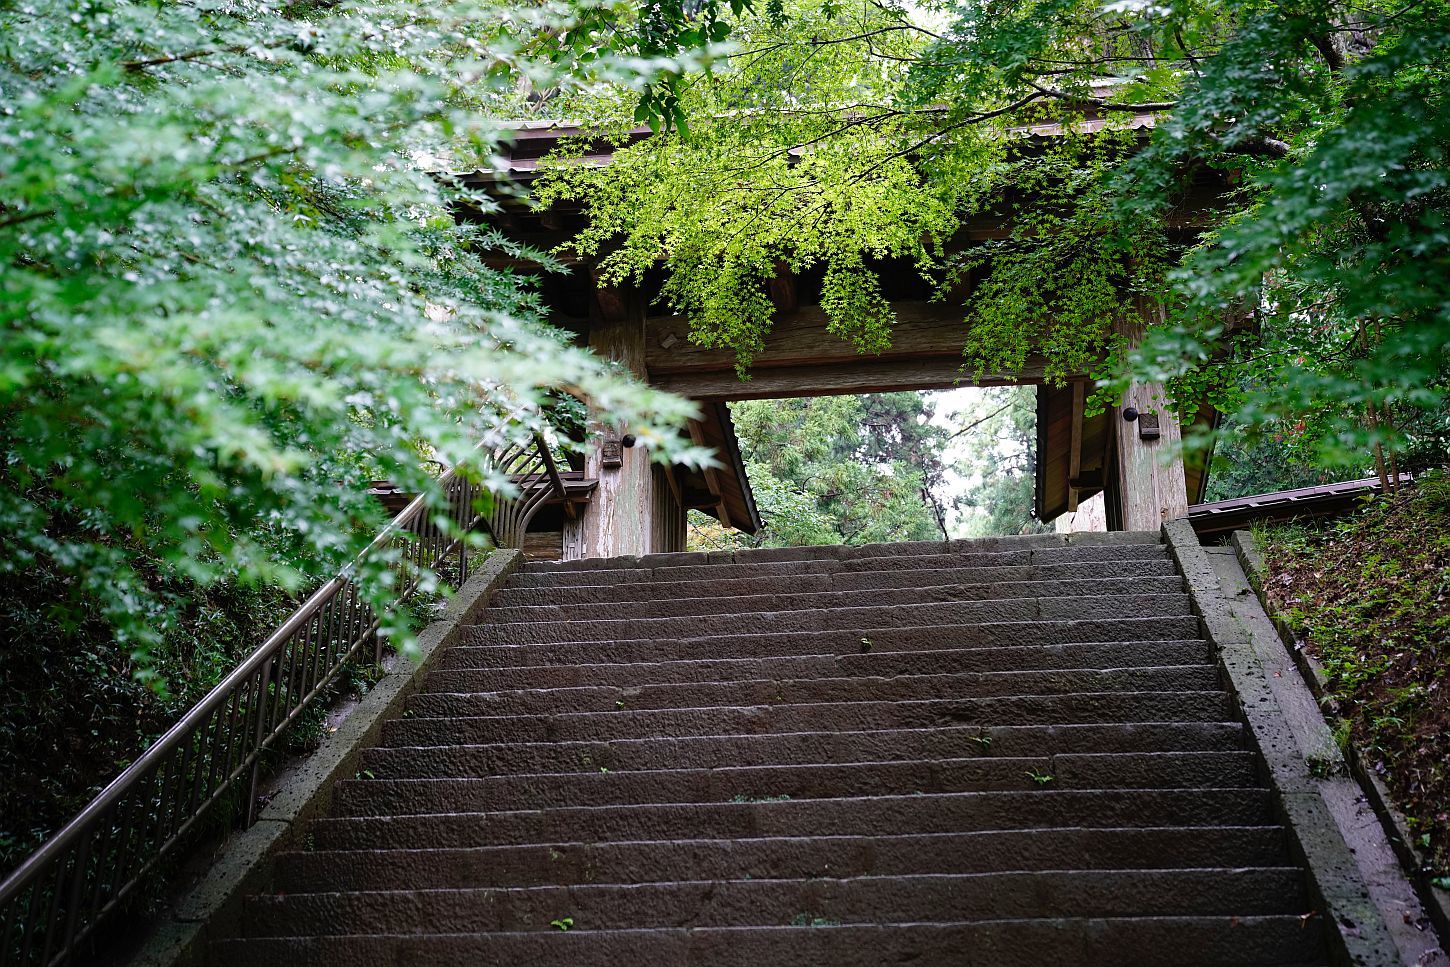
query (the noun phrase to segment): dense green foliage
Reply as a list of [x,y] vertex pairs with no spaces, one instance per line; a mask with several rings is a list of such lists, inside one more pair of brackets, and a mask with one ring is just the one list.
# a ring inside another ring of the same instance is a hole
[[737,402],[730,405],[748,476],[765,528],[753,538],[738,534],[727,536],[697,520],[691,536],[694,546],[791,546],[941,539],[945,530],[945,510],[939,495],[945,471],[940,456],[947,433],[931,422],[931,405],[920,393]]
[[1213,501],[1300,487],[1305,487],[1357,478],[1369,473],[1365,465],[1339,465],[1314,461],[1314,453],[1303,453],[1304,435],[1294,433],[1294,427],[1271,423],[1267,427],[1241,424],[1235,421],[1222,426],[1217,434],[1211,469],[1207,483],[1205,500]]
[[1450,874],[1450,770],[1445,753],[1450,739],[1450,660],[1450,476],[1434,472],[1418,480],[1414,488],[1395,498],[1378,498],[1356,515],[1329,524],[1277,527],[1264,534],[1269,571],[1263,578],[1269,601],[1323,666],[1343,721],[1341,735],[1361,752],[1367,765],[1382,775],[1409,821],[1417,843],[1441,874]]
[[[316,578],[352,558],[384,522],[364,484],[379,477],[428,494],[438,467],[578,412],[582,399],[668,456],[699,458],[675,439],[686,406],[631,383],[539,322],[530,280],[485,265],[490,249],[538,259],[464,216],[494,205],[451,174],[492,168],[504,120],[547,93],[604,82],[645,91],[654,111],[691,60],[657,58],[662,45],[679,49],[683,9],[664,4],[646,24],[631,5],[587,2],[515,6],[487,0],[357,3],[252,1],[148,4],[123,0],[38,0],[0,6],[0,628],[6,647],[0,670],[0,867],[23,855],[263,639]],[[377,605],[389,599],[384,570],[359,575]],[[410,619],[397,612],[384,629],[406,646]],[[508,487],[485,467],[473,470],[496,491]]]
[[[969,369],[1013,371],[1034,351],[1046,355],[1049,379],[1090,370],[1109,382],[1135,376],[1167,379],[1186,412],[1206,398],[1249,424],[1295,434],[1314,461],[1368,463],[1373,446],[1387,469],[1416,447],[1442,460],[1450,310],[1445,93],[1450,7],[1441,0],[1333,4],[1320,0],[1058,0],[913,4],[793,0],[736,17],[730,64],[681,87],[689,128],[623,148],[607,168],[560,165],[545,199],[588,199],[594,221],[573,247],[602,255],[607,275],[636,277],[662,257],[671,271],[663,298],[691,318],[698,343],[734,348],[745,369],[772,322],[762,283],[781,265],[825,272],[822,300],[836,334],[871,352],[890,338],[892,314],[881,293],[880,271],[916,271],[966,297],[962,343]],[[554,107],[620,133],[633,122],[624,93],[591,91]],[[1137,353],[1115,329],[1149,301],[1165,308]],[[1007,237],[968,244],[963,230],[987,215],[1009,219]]]
[[669,450],[683,405],[627,383],[536,321],[531,291],[512,275],[485,267],[480,254],[508,242],[453,215],[491,204],[445,174],[490,166],[501,116],[536,87],[650,80],[651,64],[612,57],[598,36],[586,64],[577,55],[577,31],[605,12],[627,25],[627,8],[544,6],[515,11],[487,2],[345,4],[46,2],[0,7],[0,441],[0,573],[12,591],[36,573],[35,594],[14,609],[62,636],[84,626],[109,627],[132,669],[164,689],[149,657],[180,631],[184,612],[214,584],[290,588],[354,555],[382,520],[360,485],[373,476],[427,490],[429,457],[456,463],[481,440],[499,442],[536,424],[541,392],[566,388]]
[[1031,388],[993,388],[954,395],[909,392],[848,397],[739,402],[731,405],[743,458],[765,529],[753,537],[727,531],[697,511],[690,516],[690,546],[705,549],[938,539],[1027,533],[1051,528],[1033,519],[1036,429],[1035,394]]
[[128,673],[131,663],[128,646],[117,642],[102,615],[89,614],[57,627],[48,603],[67,598],[64,575],[35,569],[0,580],[0,624],[8,630],[4,658],[0,665],[0,775],[0,871],[7,871],[68,819],[258,642],[258,628],[278,624],[296,605],[281,589],[244,587],[221,581],[204,588],[181,585],[175,626],[169,630],[149,665],[165,681],[167,697]]

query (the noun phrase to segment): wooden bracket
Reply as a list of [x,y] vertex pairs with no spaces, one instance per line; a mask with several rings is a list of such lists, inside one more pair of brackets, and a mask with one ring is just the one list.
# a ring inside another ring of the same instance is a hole
[[593,284],[592,295],[601,319],[611,322],[619,322],[630,317],[630,309],[628,293],[624,289],[602,284],[598,268],[591,268],[590,273]]
[[799,306],[795,276],[786,262],[780,261],[776,263],[776,275],[767,282],[767,292],[778,316],[796,312]]
[[[714,505],[719,519],[723,526],[728,528],[733,526],[724,497],[724,489],[718,468],[712,466],[705,468],[704,473],[707,483],[712,490],[716,501]],[[702,428],[699,422],[691,419],[688,423],[689,432],[693,442],[698,446],[705,446],[705,442]]]
[[621,467],[623,463],[622,442],[618,437],[606,436],[600,444],[601,467],[608,469],[613,469]]

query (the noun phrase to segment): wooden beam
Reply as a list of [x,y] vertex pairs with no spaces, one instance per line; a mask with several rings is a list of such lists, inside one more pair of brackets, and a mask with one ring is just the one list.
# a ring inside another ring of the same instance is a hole
[[1010,385],[1041,382],[1046,361],[1039,356],[1029,357],[1022,371],[984,375],[980,380],[962,371],[966,329],[961,308],[941,303],[905,301],[892,304],[897,316],[890,346],[878,354],[864,354],[828,330],[826,314],[817,306],[801,307],[793,314],[777,320],[762,352],[754,357],[746,382],[737,377],[733,351],[698,346],[689,341],[690,324],[684,316],[659,316],[646,319],[646,363],[652,385],[693,399],[714,400],[777,398],[951,388],[970,385]]
[[878,357],[864,356],[851,363],[792,366],[753,370],[751,380],[741,381],[733,371],[711,371],[657,375],[651,372],[650,385],[687,397],[705,401],[787,398],[916,390],[948,389],[965,386],[1021,385],[1041,382],[1046,364],[1041,359],[1029,358],[1027,365],[1017,373],[985,374],[980,380],[962,371],[963,361],[958,357],[934,359],[884,360]]
[[[897,321],[891,332],[892,345],[877,356],[866,355],[827,329],[829,320],[819,307],[801,307],[793,314],[777,320],[765,341],[766,349],[752,361],[752,372],[779,366],[866,362],[875,364],[888,359],[934,357],[960,360],[966,332],[962,309],[935,302],[894,302]],[[652,378],[670,374],[706,371],[734,372],[735,356],[732,350],[701,347],[689,341],[690,325],[687,316],[653,316],[646,320],[646,364]]]

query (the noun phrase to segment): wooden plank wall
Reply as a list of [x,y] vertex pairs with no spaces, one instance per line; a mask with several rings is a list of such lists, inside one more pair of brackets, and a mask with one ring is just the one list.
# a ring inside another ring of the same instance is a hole
[[549,531],[531,531],[525,534],[525,543],[523,550],[526,560],[533,561],[556,561],[562,559],[562,532],[557,530]]
[[656,464],[652,468],[650,512],[650,553],[668,553],[686,550],[686,513],[677,496],[666,468]]

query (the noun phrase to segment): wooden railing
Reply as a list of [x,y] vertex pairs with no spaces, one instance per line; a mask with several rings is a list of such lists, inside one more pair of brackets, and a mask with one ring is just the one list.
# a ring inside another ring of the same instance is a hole
[[0,884],[0,967],[63,964],[82,952],[95,933],[222,800],[231,799],[246,785],[242,823],[251,824],[262,755],[303,710],[325,693],[345,665],[364,653],[370,662],[381,659],[380,619],[354,580],[383,565],[395,574],[389,593],[395,606],[416,591],[421,573],[441,565],[454,551],[460,554],[460,583],[466,576],[466,534],[483,524],[499,547],[520,547],[531,516],[550,498],[565,496],[562,481],[545,442],[537,437],[492,453],[490,467],[514,480],[515,493],[495,496],[454,469],[438,480],[447,504],[442,514],[423,496],[416,497],[371,543],[358,559],[322,586],[270,636],[73,818]]

